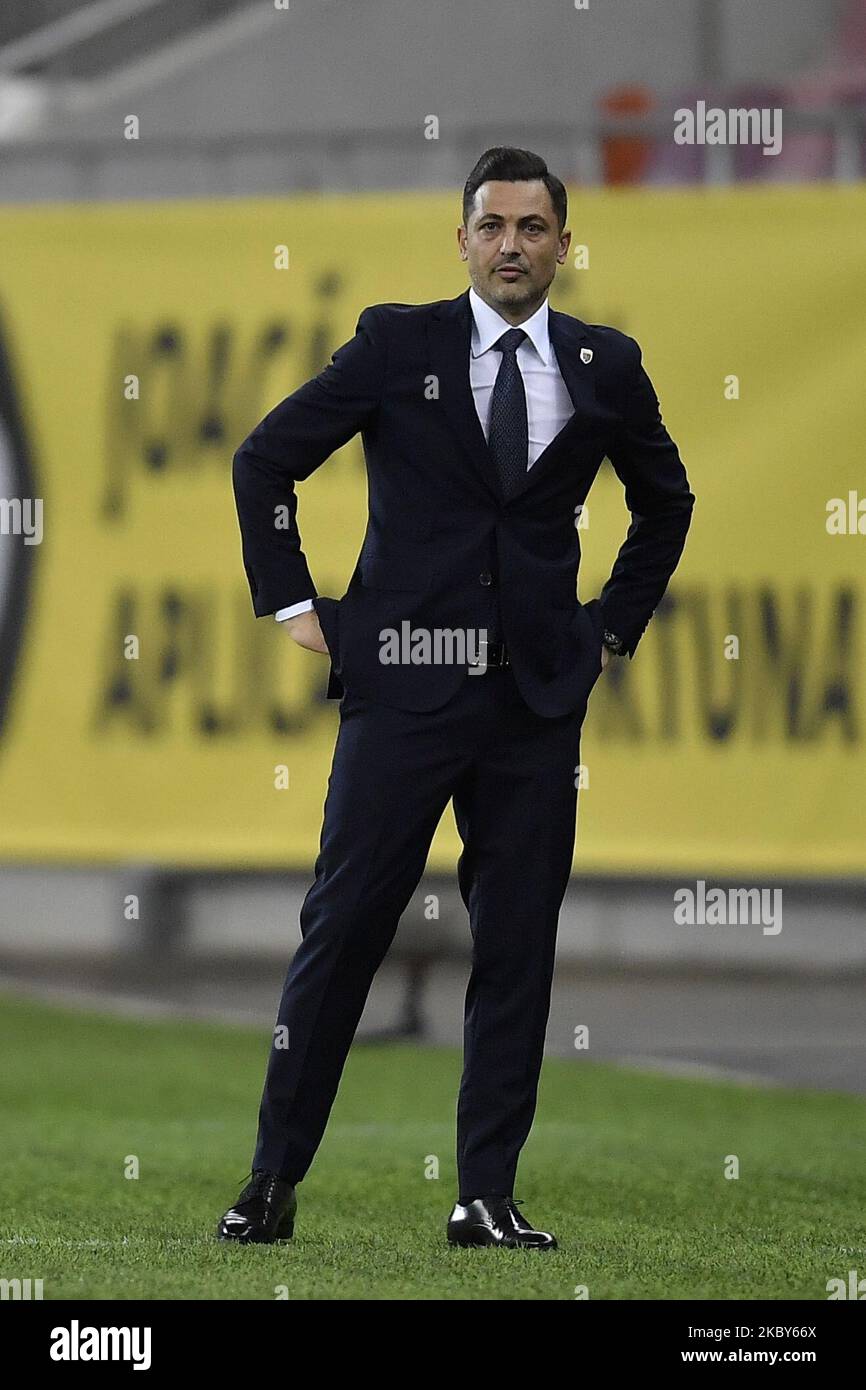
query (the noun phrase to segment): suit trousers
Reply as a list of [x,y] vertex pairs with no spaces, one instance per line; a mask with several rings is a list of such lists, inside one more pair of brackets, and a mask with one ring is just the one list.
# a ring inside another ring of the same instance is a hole
[[510,668],[490,668],[480,675],[469,674],[446,705],[423,714],[389,707],[344,691],[314,879],[300,911],[301,940],[286,977],[269,1058],[253,1164],[298,1184],[304,1178],[324,1133],[346,1059],[376,971],[392,943],[400,917],[421,880],[434,832],[451,798],[463,847],[458,862],[458,886],[469,916],[472,952],[464,1015],[464,1064],[457,1109],[457,1168],[460,1198],[496,1192],[513,1195],[517,1161],[533,1121],[548,1017],[558,919],[572,866],[582,711],[551,718],[540,717],[524,703]]

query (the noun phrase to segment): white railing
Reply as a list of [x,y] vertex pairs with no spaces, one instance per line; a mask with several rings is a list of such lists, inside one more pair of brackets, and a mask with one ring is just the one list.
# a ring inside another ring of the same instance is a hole
[[[171,135],[126,142],[122,136],[91,138],[41,134],[0,143],[0,201],[120,197],[229,196],[299,191],[447,187],[461,181],[483,147],[514,137],[514,131],[465,127],[446,142],[420,142],[416,131],[362,128],[353,131],[240,133],[233,135]],[[673,120],[656,118],[607,119],[590,125],[536,125],[520,128],[521,143],[541,150],[566,181],[586,186],[604,183],[604,141],[625,135],[656,143],[661,154],[673,150]],[[816,135],[829,137],[829,155],[819,172],[784,171],[785,179],[827,178],[848,182],[866,178],[866,109],[847,108],[783,112],[784,140]],[[672,160],[672,171],[652,182],[726,184],[736,179],[734,146],[705,146],[700,177],[679,177]],[[766,156],[759,171],[769,179],[778,179],[776,159]]]

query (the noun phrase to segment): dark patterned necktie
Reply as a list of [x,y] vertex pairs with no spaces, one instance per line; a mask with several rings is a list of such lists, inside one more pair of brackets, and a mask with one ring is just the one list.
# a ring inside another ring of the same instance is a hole
[[504,499],[509,500],[526,476],[528,461],[528,420],[524,384],[516,356],[518,348],[528,335],[521,328],[512,328],[503,334],[493,346],[503,354],[492,392],[489,421],[488,445],[497,465]]

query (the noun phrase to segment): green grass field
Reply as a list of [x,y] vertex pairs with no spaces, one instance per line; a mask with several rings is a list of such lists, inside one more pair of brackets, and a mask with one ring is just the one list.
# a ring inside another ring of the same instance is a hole
[[[308,1177],[300,1187],[295,1240],[272,1247],[229,1248],[213,1239],[214,1225],[248,1171],[268,1034],[196,1023],[131,1022],[5,998],[0,1005],[2,1048],[2,1277],[43,1278],[45,1299],[273,1299],[282,1285],[291,1299],[570,1299],[585,1284],[591,1299],[826,1299],[826,1280],[866,1266],[866,1103],[848,1095],[750,1087],[632,1072],[583,1060],[545,1062],[537,1122],[522,1157],[517,1190],[531,1219],[557,1233],[561,1249],[547,1253],[450,1249],[443,1228],[455,1195],[454,1114],[461,1059],[456,1051],[399,1046],[355,1046],[326,1137]],[[725,1156],[739,1157],[740,1179],[724,1179]],[[137,1181],[123,1177],[128,1154],[141,1163]],[[429,1154],[439,1158],[439,1180],[424,1177]]]

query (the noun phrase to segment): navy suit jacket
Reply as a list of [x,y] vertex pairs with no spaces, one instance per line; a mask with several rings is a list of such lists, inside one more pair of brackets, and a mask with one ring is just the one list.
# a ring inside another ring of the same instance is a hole
[[[503,501],[496,466],[477,415],[469,378],[471,314],[468,290],[456,298],[422,305],[380,304],[363,309],[353,338],[335,352],[329,365],[270,411],[233,455],[233,478],[244,564],[257,617],[311,597],[331,656],[328,696],[340,697],[344,688],[393,707],[422,711],[442,706],[467,676],[464,664],[382,664],[381,633],[408,620],[413,631],[485,629],[505,639],[517,684],[530,707],[547,718],[584,708],[601,668],[602,631],[613,630],[632,656],[681,556],[694,501],[683,465],[665,426],[636,341],[618,331],[549,309],[550,339],[575,412],[526,474],[516,494]],[[319,596],[300,543],[295,487],[359,431],[362,437],[368,478],[368,521],[364,541],[344,597]],[[583,605],[576,598],[580,548],[577,514],[606,455],[623,483],[632,522],[601,595]]]

